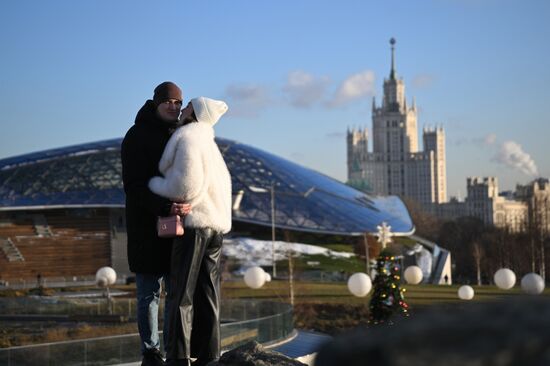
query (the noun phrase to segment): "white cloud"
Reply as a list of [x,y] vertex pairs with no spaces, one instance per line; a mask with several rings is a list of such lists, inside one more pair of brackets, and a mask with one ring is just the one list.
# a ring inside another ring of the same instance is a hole
[[367,70],[350,76],[345,80],[344,80],[336,92],[334,98],[326,103],[327,106],[332,108],[341,106],[360,98],[367,96],[371,96],[375,94],[375,75],[373,71]]
[[500,145],[499,150],[491,160],[520,171],[529,176],[538,177],[538,170],[534,161],[528,153],[524,152],[521,145],[513,141],[506,141]]
[[231,84],[226,88],[225,97],[229,107],[228,116],[235,116],[249,118],[257,117],[261,110],[267,107],[270,103],[269,91],[263,86],[255,84]]
[[283,89],[290,99],[290,103],[294,106],[300,108],[308,108],[322,99],[325,93],[326,89],[330,82],[329,78],[324,76],[318,77],[303,71],[299,70],[297,71],[293,71],[288,74],[287,81]]

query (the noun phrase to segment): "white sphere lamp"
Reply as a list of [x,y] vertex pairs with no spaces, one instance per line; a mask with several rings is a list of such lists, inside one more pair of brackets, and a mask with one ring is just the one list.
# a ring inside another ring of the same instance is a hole
[[474,291],[472,287],[468,285],[462,285],[458,290],[458,297],[463,300],[469,300],[473,299],[474,295]]
[[507,268],[502,268],[495,272],[494,277],[494,281],[497,287],[501,289],[508,290],[510,289],[515,285],[516,281],[516,277],[515,273],[511,270]]
[[521,287],[524,292],[528,294],[534,295],[538,295],[543,292],[545,286],[544,281],[541,276],[535,273],[528,273],[522,278],[521,283]]
[[408,284],[416,285],[422,282],[423,276],[421,268],[415,265],[406,268],[405,272],[404,270],[404,275],[405,279]]
[[249,287],[253,289],[257,289],[262,287],[266,281],[266,273],[262,268],[258,266],[253,266],[255,267],[248,268],[245,273],[244,278],[245,284]]
[[96,273],[96,282],[99,286],[103,287],[108,286],[115,284],[117,277],[117,275],[114,269],[110,267],[106,266],[107,267],[101,267]]
[[372,283],[370,278],[367,274],[363,273],[354,273],[348,280],[347,286],[350,292],[355,296],[359,297],[363,297],[367,295],[370,291],[372,287]]

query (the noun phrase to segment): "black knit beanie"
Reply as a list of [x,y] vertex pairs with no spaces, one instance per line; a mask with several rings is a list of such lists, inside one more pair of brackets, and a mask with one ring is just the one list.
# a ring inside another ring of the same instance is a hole
[[153,100],[154,104],[158,107],[159,105],[167,100],[173,99],[181,101],[183,100],[182,96],[182,92],[180,88],[176,84],[172,82],[167,81],[158,85],[154,90],[154,95]]

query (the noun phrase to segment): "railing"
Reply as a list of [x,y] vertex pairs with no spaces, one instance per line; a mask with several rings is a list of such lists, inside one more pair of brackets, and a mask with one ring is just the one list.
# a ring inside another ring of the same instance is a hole
[[[74,365],[90,366],[95,365],[111,365],[140,361],[139,338],[137,334],[96,338],[83,340],[50,343],[0,349],[0,365],[14,366],[55,365],[63,366]],[[292,307],[288,304],[253,300],[229,300],[223,302],[221,314],[222,318],[221,332],[223,349],[229,349],[251,340],[255,340],[261,343],[272,343],[289,337],[293,331]]]
[[[95,285],[95,275],[90,275],[86,276],[59,276],[55,277],[51,276],[46,277],[42,277],[41,281],[43,287],[54,288],[76,287],[81,286],[91,286]],[[31,277],[27,278],[13,278],[6,280],[0,281],[0,289],[11,289],[15,290],[20,289],[28,289],[35,288],[38,286],[36,277]],[[126,278],[122,277],[117,283],[121,284],[125,283]]]
[[[67,297],[56,297],[50,296],[46,297],[32,296],[10,298],[10,297],[0,298],[0,313],[2,316],[30,314],[35,315],[42,315],[46,317],[50,315],[88,315],[86,316],[106,315],[112,313],[132,318],[136,316],[136,298],[120,298],[112,297],[109,301],[100,290],[93,292],[81,293],[81,297],[67,298],[70,296],[78,296],[78,293],[71,294],[67,294]],[[162,308],[165,301],[161,301]]]

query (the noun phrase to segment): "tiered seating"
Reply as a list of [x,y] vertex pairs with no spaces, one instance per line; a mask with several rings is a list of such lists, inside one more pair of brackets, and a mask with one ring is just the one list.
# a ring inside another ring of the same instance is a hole
[[20,261],[24,261],[24,258],[21,253],[17,247],[10,238],[6,238],[0,237],[0,247],[7,258],[9,262]]
[[4,254],[0,252],[0,280],[11,280],[22,279],[27,280],[36,279],[39,273],[43,278],[52,277],[93,276],[99,267],[110,265],[110,229],[108,211],[100,212],[89,217],[81,217],[73,215],[64,210],[44,212],[52,236],[37,236],[31,218],[19,219],[12,220],[11,226],[5,219],[0,227],[0,237],[10,238],[24,257],[24,261],[10,262]]
[[32,218],[28,217],[21,217],[13,219],[5,219],[2,221],[2,225],[0,225],[0,236],[5,237],[28,236],[34,236],[36,235]]

